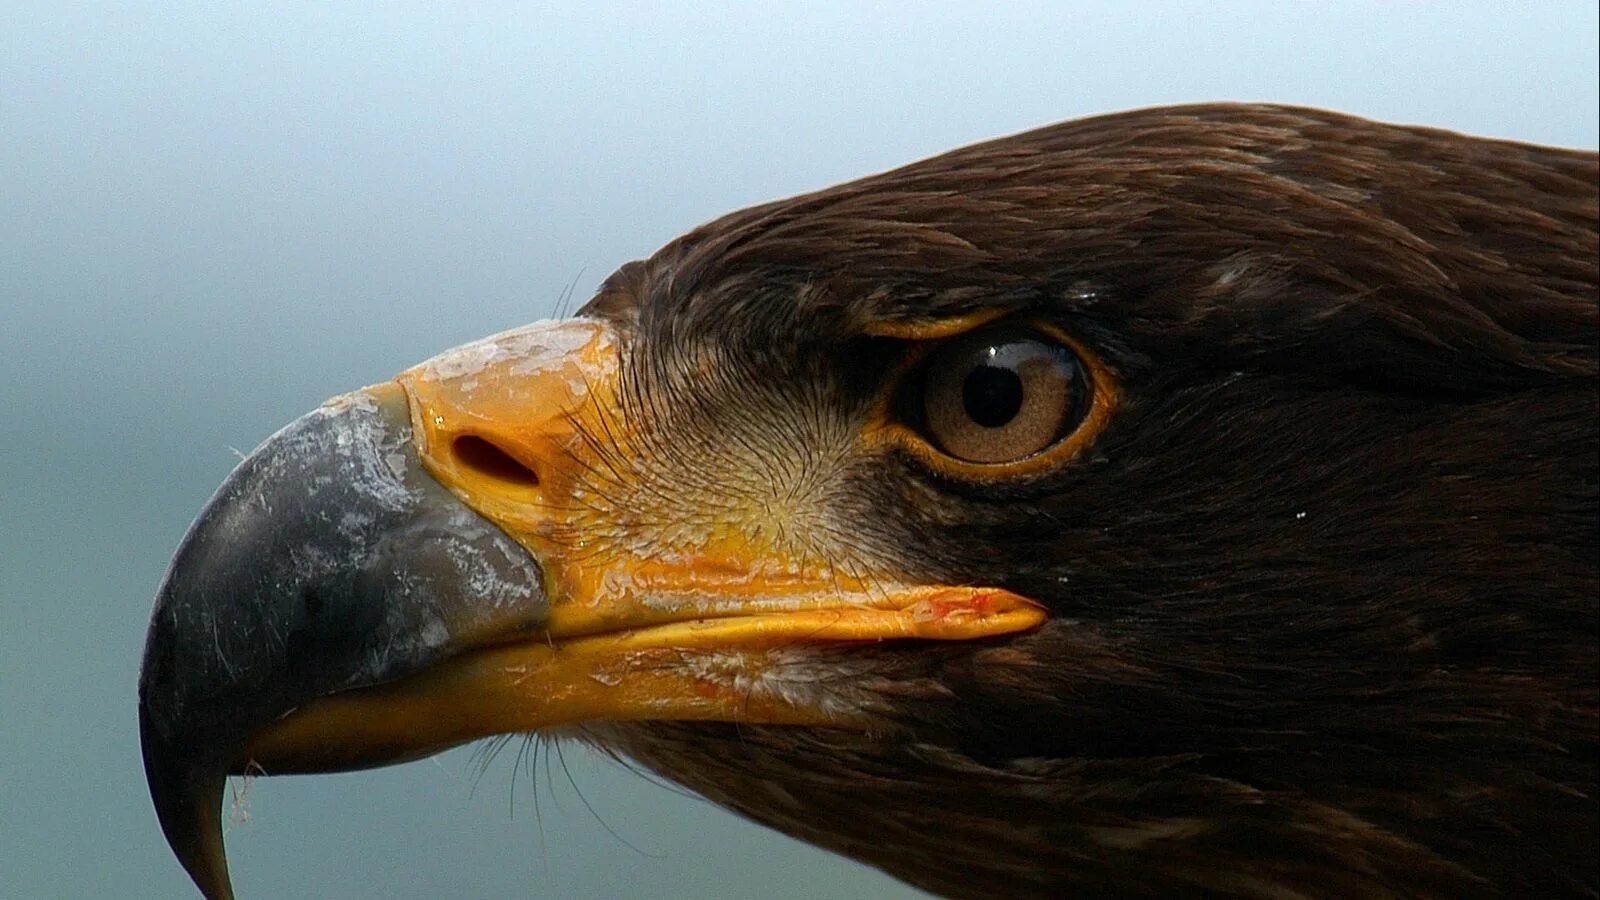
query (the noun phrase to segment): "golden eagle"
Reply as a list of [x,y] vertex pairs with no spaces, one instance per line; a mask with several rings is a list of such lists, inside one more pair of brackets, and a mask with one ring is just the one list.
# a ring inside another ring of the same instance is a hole
[[1089,118],[970,147],[864,180],[724,216],[613,274],[574,319],[536,324],[451,350],[384,383],[336,398],[273,436],[231,475],[185,537],[155,603],[140,685],[141,744],[156,811],[176,854],[209,898],[230,897],[217,808],[229,772],[325,772],[411,759],[488,735],[553,728],[634,760],[752,819],[948,896],[1467,896],[1596,893],[1600,566],[1596,156],[1276,106],[1199,105]]

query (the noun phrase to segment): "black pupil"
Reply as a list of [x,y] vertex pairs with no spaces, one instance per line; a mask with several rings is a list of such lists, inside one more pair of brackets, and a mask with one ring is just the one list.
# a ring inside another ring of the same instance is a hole
[[1020,376],[1012,369],[980,364],[970,372],[963,383],[962,396],[965,411],[972,421],[982,426],[992,428],[1003,426],[1016,416],[1023,403],[1023,386]]

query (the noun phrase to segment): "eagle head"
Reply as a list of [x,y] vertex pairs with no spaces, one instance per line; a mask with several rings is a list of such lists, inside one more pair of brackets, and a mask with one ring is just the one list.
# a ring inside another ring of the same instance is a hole
[[1600,554],[1596,157],[1283,107],[1211,105],[1147,110],[1051,126],[716,220],[613,274],[574,319],[535,324],[458,348],[312,412],[270,439],[231,475],[183,541],[156,602],[140,687],[142,744],[156,810],[178,856],[209,897],[230,896],[216,809],[227,773],[328,771],[396,762],[490,735],[551,729],[627,757],[748,817],[950,896],[1226,895],[1255,897],[1596,892]]

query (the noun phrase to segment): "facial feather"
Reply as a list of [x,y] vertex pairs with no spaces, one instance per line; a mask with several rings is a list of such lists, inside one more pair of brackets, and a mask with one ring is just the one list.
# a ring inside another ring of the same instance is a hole
[[[699,410],[679,464],[739,467],[784,495],[743,495],[796,533],[827,534],[810,548],[833,564],[937,582],[995,583],[1048,603],[1054,616],[1040,631],[987,646],[785,651],[789,682],[878,717],[866,738],[792,730],[655,723],[595,728],[593,737],[740,811],[944,893],[1131,894],[1197,890],[1246,895],[1491,893],[1491,883],[1594,890],[1597,554],[1596,162],[1593,156],[1372,123],[1333,114],[1277,107],[1210,106],[1147,111],[1057,126],[956,152],[852,184],[734,214],[695,231],[612,279],[589,310],[632,328],[635,355],[656,360],[637,390],[672,394],[671,408]],[[887,368],[851,368],[839,351],[876,324],[928,322],[985,311],[1049,320],[1095,349],[1125,395],[1115,417],[1086,453],[1057,470],[1019,481],[968,483],[852,439]],[[710,479],[708,504],[739,493]],[[848,658],[850,680],[820,676]]]

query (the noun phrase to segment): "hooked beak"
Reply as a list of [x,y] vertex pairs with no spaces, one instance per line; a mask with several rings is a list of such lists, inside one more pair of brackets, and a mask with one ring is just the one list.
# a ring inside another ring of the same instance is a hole
[[[689,719],[859,727],[849,714],[747,687],[779,645],[912,639],[963,640],[1026,631],[1045,617],[1031,601],[999,589],[864,582],[781,560],[733,526],[707,535],[694,555],[667,559],[626,551],[627,536],[577,500],[598,463],[583,437],[585,416],[614,416],[621,354],[611,326],[583,319],[530,326],[451,351],[386,383],[334,399],[271,437],[228,478],[185,536],[156,598],[140,681],[139,718],[146,773],[159,820],[175,853],[207,898],[232,898],[221,834],[220,804],[228,773],[324,773],[419,758],[480,737],[592,720]],[[607,452],[628,453],[624,433]]]
[[[474,513],[421,469],[404,392],[393,383],[336,398],[277,433],[235,470],[190,528],[159,591],[148,635],[140,686],[140,728],[147,775],[160,822],[175,852],[207,897],[230,897],[220,834],[219,808],[226,774],[240,771],[240,753],[252,736],[312,697],[396,680],[428,667],[453,644],[536,633],[547,612],[537,563],[501,530]],[[350,768],[396,761],[404,755],[368,756],[352,746],[343,761]]]

